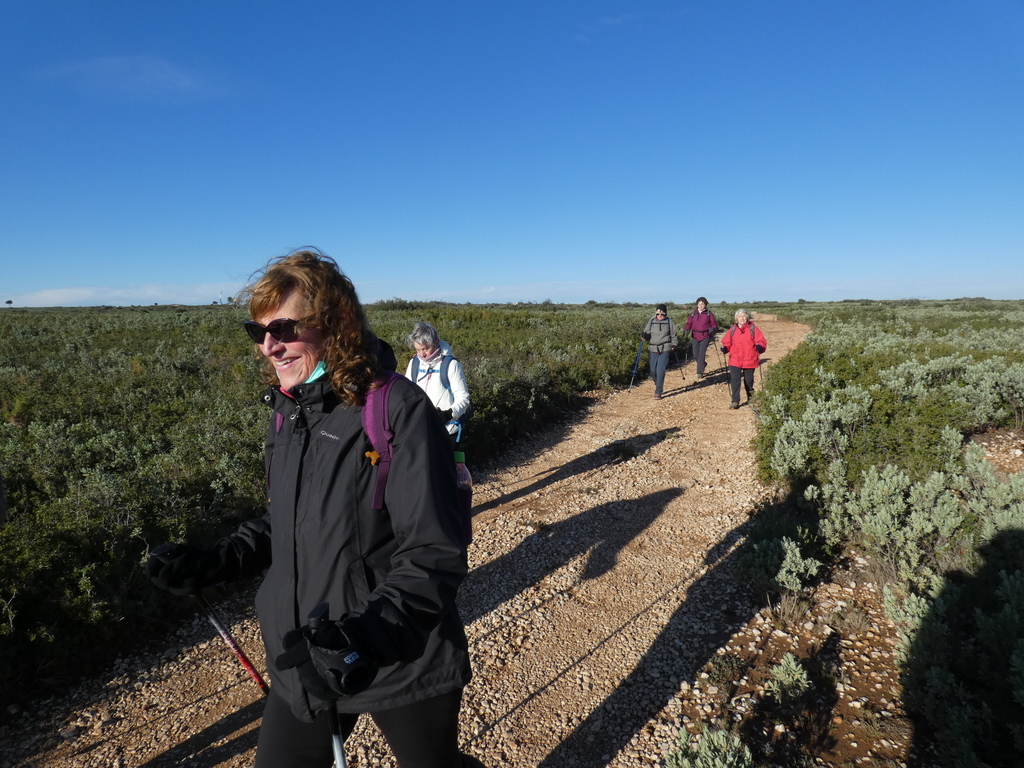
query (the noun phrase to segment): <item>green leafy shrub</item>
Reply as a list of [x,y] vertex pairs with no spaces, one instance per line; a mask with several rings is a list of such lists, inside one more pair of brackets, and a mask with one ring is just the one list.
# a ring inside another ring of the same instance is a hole
[[[152,589],[142,570],[149,548],[165,541],[207,542],[262,510],[264,491],[262,452],[269,412],[257,401],[263,388],[253,347],[239,327],[248,314],[241,306],[18,310],[0,315],[0,470],[4,478],[9,522],[0,531],[0,678],[8,682],[2,695],[14,696],[22,680],[60,684],[149,631],[162,631],[187,604]],[[471,462],[482,463],[528,433],[564,416],[583,392],[627,384],[646,311],[635,307],[555,305],[456,305],[393,300],[366,308],[377,333],[395,347],[404,371],[404,339],[417,319],[433,322],[465,365],[476,412],[465,438]]]
[[805,694],[810,686],[810,680],[799,659],[791,653],[787,652],[783,657],[778,665],[773,666],[769,673],[769,679],[765,685],[765,692],[782,704],[792,702]]
[[[788,485],[805,503],[792,505],[796,515],[809,506],[818,512],[815,537],[788,539],[802,550],[790,559],[789,572],[806,557],[853,548],[869,556],[874,571],[886,577],[886,609],[900,628],[907,706],[922,722],[922,743],[933,740],[948,766],[1013,764],[1024,745],[1024,539],[1024,478],[1020,474],[1000,483],[978,449],[962,450],[964,435],[994,427],[1021,427],[1024,314],[1020,302],[972,301],[822,305],[802,304],[785,312],[816,327],[804,346],[772,367],[762,399],[761,424],[757,440],[759,467],[765,478]],[[781,585],[785,550],[780,535],[774,545],[753,543],[754,560],[764,574],[778,565],[774,583]]]
[[739,738],[725,731],[719,730],[706,731],[695,747],[690,747],[687,735],[682,732],[680,749],[668,756],[664,763],[665,768],[755,768],[751,753],[742,743]]

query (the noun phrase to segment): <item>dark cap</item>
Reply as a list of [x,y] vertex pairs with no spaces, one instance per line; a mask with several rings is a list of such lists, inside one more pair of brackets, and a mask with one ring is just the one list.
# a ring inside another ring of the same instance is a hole
[[658,311],[663,312],[667,314],[667,309],[665,304],[658,304],[656,308],[656,312]]

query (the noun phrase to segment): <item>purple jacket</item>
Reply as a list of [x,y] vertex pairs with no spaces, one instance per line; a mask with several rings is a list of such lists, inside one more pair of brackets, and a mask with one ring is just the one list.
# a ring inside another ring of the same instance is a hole
[[687,319],[685,330],[690,332],[695,340],[702,340],[718,331],[717,321],[710,309],[705,309],[704,311],[694,310]]

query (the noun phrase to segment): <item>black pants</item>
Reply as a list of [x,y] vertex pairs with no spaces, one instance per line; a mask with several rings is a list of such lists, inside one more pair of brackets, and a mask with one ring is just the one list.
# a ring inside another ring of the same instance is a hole
[[699,377],[704,374],[706,367],[706,351],[709,345],[710,337],[699,340],[692,338],[692,350],[694,359],[696,362],[696,372]]
[[754,368],[741,368],[731,365],[728,367],[729,373],[732,399],[732,403],[738,405],[740,400],[740,387],[741,377],[744,383],[748,401],[754,390]]
[[[462,689],[402,707],[369,713],[384,736],[401,768],[462,768],[463,762],[458,746],[458,719],[462,694]],[[287,702],[272,690],[267,700],[257,744],[255,768],[329,768],[333,762],[332,740],[327,712],[322,712],[313,723],[305,723],[294,716]],[[354,730],[358,714],[341,713],[339,717],[343,734],[346,738]]]

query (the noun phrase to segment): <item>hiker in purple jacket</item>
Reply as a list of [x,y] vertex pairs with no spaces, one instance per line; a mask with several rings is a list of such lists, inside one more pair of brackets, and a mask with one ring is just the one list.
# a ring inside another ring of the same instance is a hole
[[706,367],[706,351],[710,343],[713,343],[714,334],[718,332],[717,321],[713,313],[708,307],[707,299],[702,296],[697,299],[696,308],[688,317],[685,327],[685,331],[691,333],[693,358],[696,362],[696,372],[698,378],[703,378]]
[[[353,287],[331,258],[306,249],[272,261],[247,291],[252,319],[244,324],[272,384],[262,398],[272,411],[266,446],[268,510],[207,550],[175,544],[153,550],[148,572],[156,585],[181,594],[266,571],[256,601],[272,682],[258,740],[255,768],[327,768],[333,761],[329,709],[338,712],[343,736],[350,734],[360,713],[370,714],[402,767],[459,768],[481,764],[458,750],[458,720],[463,689],[470,679],[467,641],[454,599],[467,570],[453,459],[446,433],[421,389],[396,375],[386,401],[393,438],[382,510],[372,510],[379,462],[360,419],[369,390],[380,385],[383,375],[378,346]],[[329,605],[328,622],[316,632],[308,631],[307,616],[321,602]]]

